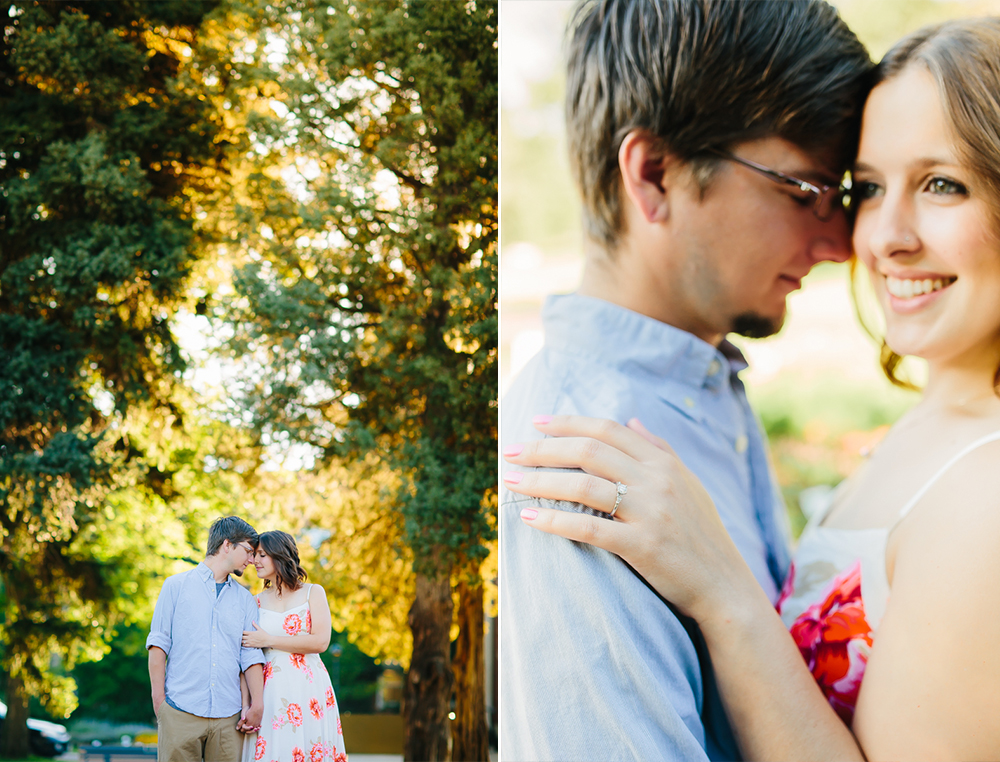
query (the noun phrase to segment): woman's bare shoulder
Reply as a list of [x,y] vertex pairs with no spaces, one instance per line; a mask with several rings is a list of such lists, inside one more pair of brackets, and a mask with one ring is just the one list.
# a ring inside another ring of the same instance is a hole
[[994,645],[1000,641],[1000,588],[993,583],[1000,573],[1000,468],[1000,442],[991,442],[967,454],[939,478],[897,528],[897,549],[889,603],[876,634],[858,705],[854,729],[869,756],[906,759],[995,758],[1000,750],[1000,726],[984,725],[983,718],[1000,715],[1000,652]]
[[936,525],[943,523],[949,525],[956,534],[977,542],[989,537],[991,530],[1000,529],[1000,438],[985,443],[966,453],[951,465],[929,489],[925,497],[928,512]]

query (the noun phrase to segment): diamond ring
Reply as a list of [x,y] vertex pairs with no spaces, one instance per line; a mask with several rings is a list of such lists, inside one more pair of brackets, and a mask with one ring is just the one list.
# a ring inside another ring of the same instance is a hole
[[610,517],[613,518],[621,503],[623,497],[627,492],[627,486],[621,482],[619,480],[616,484],[616,499],[613,508],[610,513]]

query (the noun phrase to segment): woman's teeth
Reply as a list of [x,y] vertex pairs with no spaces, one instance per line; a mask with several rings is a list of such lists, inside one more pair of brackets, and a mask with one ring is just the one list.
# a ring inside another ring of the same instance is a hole
[[916,280],[895,278],[886,276],[886,283],[887,289],[891,295],[904,299],[931,293],[942,289],[952,284],[957,279],[954,277]]

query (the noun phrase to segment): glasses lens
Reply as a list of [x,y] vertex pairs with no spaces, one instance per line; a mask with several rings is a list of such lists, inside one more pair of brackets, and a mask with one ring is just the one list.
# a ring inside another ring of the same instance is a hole
[[849,207],[848,194],[847,190],[841,187],[829,187],[817,195],[816,202],[814,209],[816,216],[822,221],[829,221],[839,211],[846,211]]

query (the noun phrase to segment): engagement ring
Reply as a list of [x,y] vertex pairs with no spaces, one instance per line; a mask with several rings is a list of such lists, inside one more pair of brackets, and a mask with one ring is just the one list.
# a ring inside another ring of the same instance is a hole
[[621,503],[623,497],[627,492],[627,486],[619,481],[616,484],[616,492],[617,490],[616,499],[612,510],[609,516],[613,518]]

